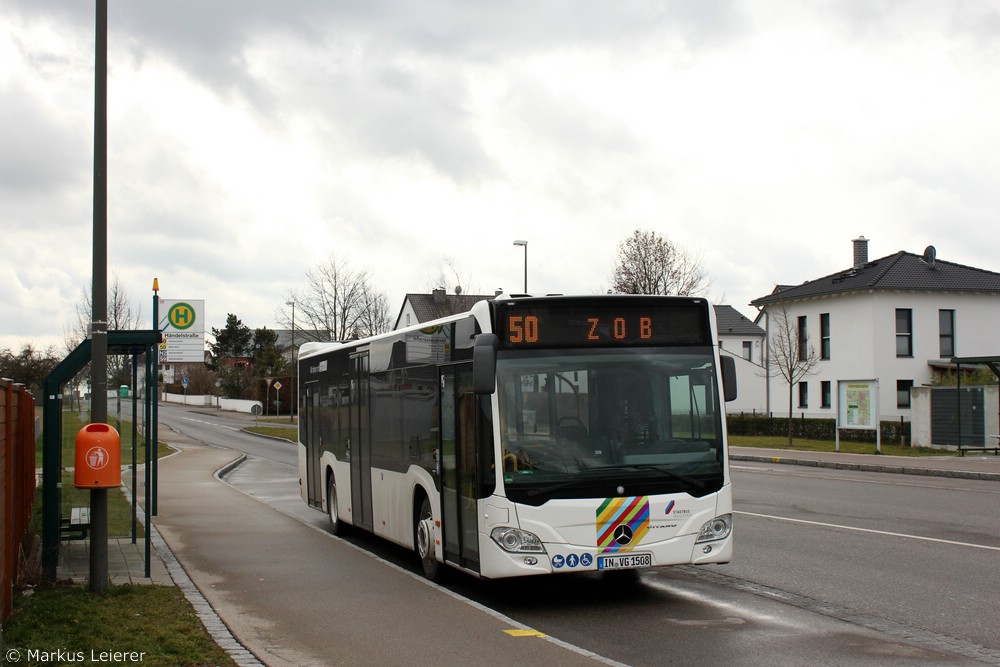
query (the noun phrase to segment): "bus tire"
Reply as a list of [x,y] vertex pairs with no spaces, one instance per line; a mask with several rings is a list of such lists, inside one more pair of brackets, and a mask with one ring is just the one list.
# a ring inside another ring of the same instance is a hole
[[327,481],[327,507],[331,533],[338,536],[344,536],[347,532],[347,526],[339,519],[339,515],[335,484],[332,474]]
[[441,573],[440,564],[436,558],[433,517],[429,500],[423,496],[414,526],[414,540],[415,550],[420,561],[425,578],[431,581],[437,581]]

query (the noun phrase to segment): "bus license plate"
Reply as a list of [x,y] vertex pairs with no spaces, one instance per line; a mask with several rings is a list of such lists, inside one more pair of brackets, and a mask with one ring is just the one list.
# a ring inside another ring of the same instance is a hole
[[598,557],[598,570],[629,569],[652,567],[651,554],[645,553]]

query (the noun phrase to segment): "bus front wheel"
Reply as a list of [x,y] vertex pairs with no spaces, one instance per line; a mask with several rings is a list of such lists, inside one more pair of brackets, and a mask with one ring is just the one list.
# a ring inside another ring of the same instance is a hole
[[423,497],[414,528],[414,539],[415,549],[421,562],[424,576],[431,581],[436,581],[440,575],[440,563],[436,560],[433,516],[428,498]]
[[345,535],[347,531],[347,527],[339,518],[339,513],[336,493],[336,489],[333,476],[331,475],[327,483],[327,500],[328,514],[330,525],[330,530],[332,534],[339,536]]

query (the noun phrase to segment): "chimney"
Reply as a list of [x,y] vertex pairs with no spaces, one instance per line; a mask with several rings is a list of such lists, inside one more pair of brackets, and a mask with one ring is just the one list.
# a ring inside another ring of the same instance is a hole
[[433,290],[432,293],[433,298],[433,302],[438,305],[445,303],[445,297],[446,293],[444,288],[438,288]]
[[868,263],[868,239],[861,235],[860,237],[853,240],[853,265],[854,269],[861,269],[864,265]]

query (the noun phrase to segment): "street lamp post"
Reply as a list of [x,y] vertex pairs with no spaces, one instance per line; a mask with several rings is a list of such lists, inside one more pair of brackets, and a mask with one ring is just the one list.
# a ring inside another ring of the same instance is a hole
[[524,282],[523,291],[526,295],[528,293],[527,282],[528,269],[527,258],[527,252],[528,240],[515,240],[513,243],[514,246],[522,246],[524,249]]
[[297,408],[296,391],[297,387],[296,378],[297,363],[295,343],[295,301],[290,301],[285,304],[291,306],[292,310],[291,325],[291,338],[292,386],[290,390],[291,403],[290,404],[290,422],[294,420],[294,415]]

